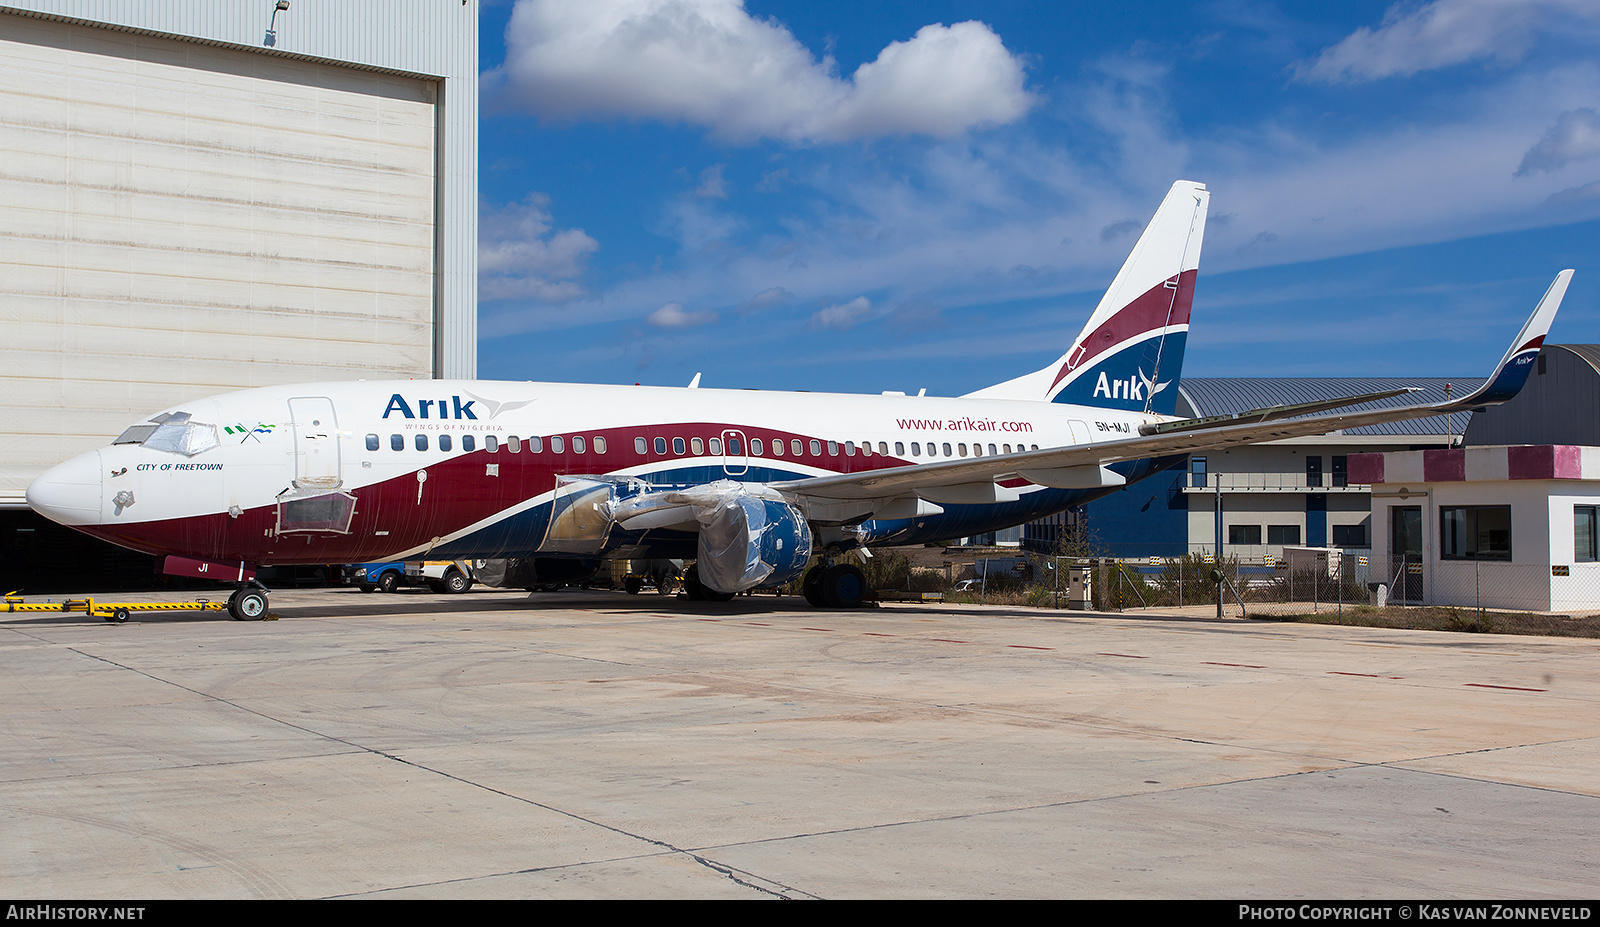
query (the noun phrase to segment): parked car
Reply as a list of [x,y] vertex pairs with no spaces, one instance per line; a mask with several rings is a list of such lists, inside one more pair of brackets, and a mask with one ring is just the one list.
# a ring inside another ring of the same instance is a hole
[[424,562],[385,562],[344,565],[343,578],[346,583],[356,585],[364,592],[393,592],[406,585],[426,585],[436,593],[464,593],[472,587],[475,577],[471,564],[465,561],[428,561]]

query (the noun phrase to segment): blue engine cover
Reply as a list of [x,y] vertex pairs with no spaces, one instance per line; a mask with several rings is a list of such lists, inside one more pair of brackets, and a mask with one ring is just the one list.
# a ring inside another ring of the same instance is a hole
[[809,525],[797,510],[786,502],[762,498],[746,492],[726,494],[698,512],[700,523],[697,568],[700,581],[713,590],[725,593],[735,593],[759,586],[774,586],[790,582],[802,573],[811,556],[813,541]]

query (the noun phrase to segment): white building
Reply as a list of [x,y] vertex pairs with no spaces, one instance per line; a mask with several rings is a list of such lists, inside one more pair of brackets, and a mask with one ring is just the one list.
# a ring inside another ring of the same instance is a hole
[[134,420],[181,401],[240,388],[314,380],[475,375],[476,359],[477,1],[450,0],[0,0],[0,383],[8,396],[0,427],[0,508],[23,508],[22,489],[46,467],[107,442]]
[[1371,484],[1374,532],[1371,556],[1373,580],[1385,577],[1391,602],[1544,611],[1600,611],[1600,545],[1596,536],[1600,510],[1600,448],[1565,445],[1492,446],[1351,455],[1350,478]]

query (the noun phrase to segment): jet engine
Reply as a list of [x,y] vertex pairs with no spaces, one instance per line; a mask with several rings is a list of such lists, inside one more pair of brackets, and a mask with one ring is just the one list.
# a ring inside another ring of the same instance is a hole
[[726,480],[672,494],[674,501],[692,505],[699,525],[697,570],[700,583],[720,593],[737,593],[754,587],[780,585],[800,576],[810,559],[813,547],[811,528],[799,511],[774,490]]

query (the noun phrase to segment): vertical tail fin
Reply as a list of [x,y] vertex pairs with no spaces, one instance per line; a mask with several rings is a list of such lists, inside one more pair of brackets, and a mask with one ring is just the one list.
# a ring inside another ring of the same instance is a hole
[[1032,399],[1167,414],[1175,413],[1178,381],[1186,340],[1209,198],[1205,185],[1181,180],[1174,184],[1095,310],[1067,353],[1047,368],[967,395],[976,398]]

